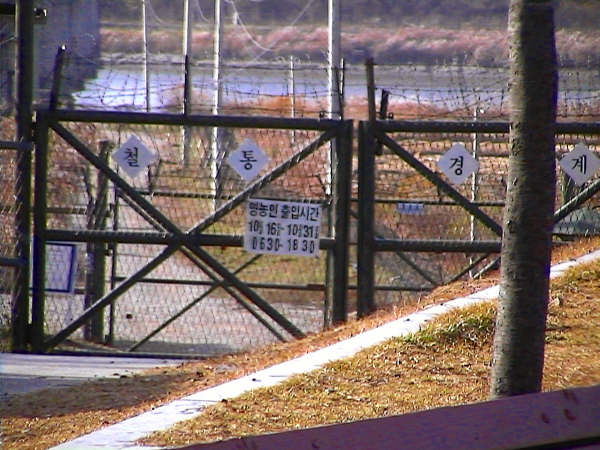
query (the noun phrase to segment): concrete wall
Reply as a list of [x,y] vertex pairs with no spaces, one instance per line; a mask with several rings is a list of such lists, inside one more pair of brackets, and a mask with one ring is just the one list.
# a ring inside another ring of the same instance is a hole
[[42,90],[41,94],[51,86],[53,69],[55,56],[60,45],[66,45],[69,55],[65,69],[61,92],[69,92],[79,89],[87,77],[94,75],[100,51],[100,25],[98,4],[96,0],[44,0],[39,2],[39,6],[48,9],[48,17],[45,24],[38,24],[35,29],[36,43],[36,59],[38,71],[38,87]]
[[[39,0],[35,2],[35,7],[47,9],[47,18],[44,23],[35,23],[35,30],[36,102],[47,102],[49,88],[51,87],[54,62],[58,47],[63,44],[68,48],[69,55],[63,76],[61,94],[67,94],[81,88],[86,79],[95,75],[100,53],[100,26],[98,0]],[[0,16],[0,86],[0,104],[12,104],[12,86],[13,82],[16,41],[14,39],[14,16]]]

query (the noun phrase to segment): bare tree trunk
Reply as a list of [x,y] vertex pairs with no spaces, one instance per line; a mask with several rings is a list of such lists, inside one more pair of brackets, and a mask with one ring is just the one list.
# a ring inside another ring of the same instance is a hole
[[558,82],[552,0],[511,0],[509,11],[510,77],[509,93],[510,111],[510,140],[508,186],[504,216],[501,261],[500,304],[496,324],[491,381],[491,397],[500,397],[540,391],[543,372],[545,333],[549,287],[549,272],[551,251],[552,225],[555,197],[555,131],[557,86]]

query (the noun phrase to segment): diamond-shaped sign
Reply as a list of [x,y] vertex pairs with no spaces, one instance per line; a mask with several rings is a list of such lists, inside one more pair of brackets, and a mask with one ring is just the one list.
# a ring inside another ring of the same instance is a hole
[[264,166],[268,163],[269,159],[262,149],[251,139],[245,139],[242,143],[235,151],[231,153],[227,161],[230,166],[236,170],[236,171],[244,180],[249,181],[257,176]]
[[142,143],[140,139],[135,136],[131,136],[117,151],[112,154],[113,158],[119,165],[130,177],[134,178],[157,159],[157,154],[153,152]]
[[565,172],[569,175],[576,185],[581,186],[594,175],[594,174],[600,167],[600,160],[594,153],[590,151],[586,145],[582,143],[578,143],[571,152],[564,156],[559,162],[559,164],[563,170]]
[[462,184],[469,176],[478,170],[479,166],[478,162],[467,150],[463,144],[459,143],[454,143],[450,149],[438,160],[438,166],[450,180],[453,184],[458,185]]

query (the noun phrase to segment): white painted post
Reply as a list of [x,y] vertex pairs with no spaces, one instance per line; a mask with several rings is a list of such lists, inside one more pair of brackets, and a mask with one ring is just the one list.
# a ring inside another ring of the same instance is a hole
[[146,112],[150,112],[151,108],[150,87],[150,76],[148,64],[149,54],[149,36],[150,38],[149,27],[147,17],[146,1],[142,0],[142,17],[143,39],[143,45],[144,49],[143,53],[144,69],[145,98]]
[[[221,65],[221,49],[223,33],[221,22],[222,19],[223,7],[221,0],[215,0],[214,21],[213,71],[213,92],[212,115],[219,115],[222,101],[222,91],[220,71]],[[222,162],[220,131],[218,127],[212,128],[212,140],[211,145],[212,149],[211,168],[211,173],[213,184],[213,192],[215,196],[215,207],[219,206],[217,196],[220,195],[220,175]]]
[[[191,53],[192,43],[193,25],[192,14],[189,5],[189,0],[184,0],[183,33],[183,60],[184,78],[183,101],[183,115],[189,115],[191,108],[191,99],[192,95],[191,76],[190,72],[191,68]],[[191,130],[186,126],[183,127],[182,152],[181,158],[184,167],[188,167],[190,162]]]
[[[333,119],[337,119],[341,118],[341,107],[339,95],[339,79],[341,55],[340,0],[328,0],[328,100],[328,109],[329,117]],[[334,156],[336,149],[337,141],[332,141],[327,170],[327,178],[326,182],[327,194],[331,194],[332,175],[331,162],[335,160]]]
[[341,108],[339,96],[339,76],[341,56],[341,37],[340,14],[340,0],[329,0],[328,21],[328,27],[329,31],[328,38],[328,107],[330,118],[339,119],[341,112]]

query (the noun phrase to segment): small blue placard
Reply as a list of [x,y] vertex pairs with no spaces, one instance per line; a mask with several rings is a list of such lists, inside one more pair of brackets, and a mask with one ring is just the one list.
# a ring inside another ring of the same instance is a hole
[[421,203],[407,203],[401,202],[397,204],[397,211],[402,214],[417,215],[424,214],[425,210],[425,205]]
[[52,242],[47,242],[46,247],[46,291],[51,292],[73,293],[75,286],[75,279],[77,264],[77,245],[72,243]]

